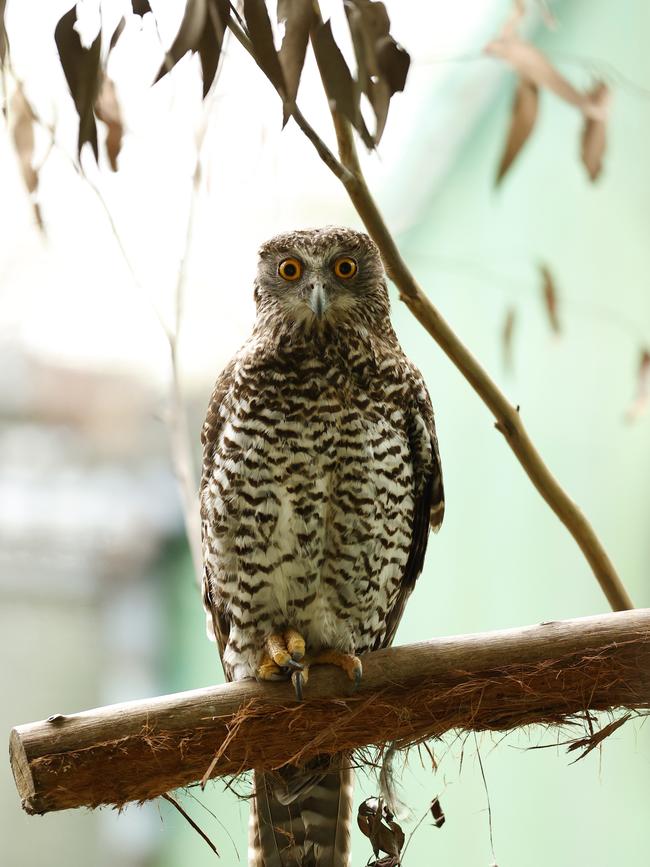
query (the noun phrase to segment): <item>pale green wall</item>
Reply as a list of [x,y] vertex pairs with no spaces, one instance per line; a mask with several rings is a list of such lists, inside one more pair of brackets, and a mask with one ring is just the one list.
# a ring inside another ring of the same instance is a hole
[[[506,128],[513,82],[509,77],[416,228],[400,244],[433,300],[516,404],[546,461],[592,521],[638,605],[650,605],[650,419],[629,427],[621,419],[634,390],[634,375],[640,339],[617,324],[621,314],[650,342],[650,160],[650,98],[616,88],[604,177],[593,186],[578,161],[579,125],[576,113],[548,94],[543,94],[538,130],[500,191],[494,192],[492,179]],[[401,304],[395,303],[394,319],[405,349],[424,371],[436,408],[447,490],[448,514],[440,536],[432,538],[426,569],[397,635],[401,643],[452,633],[492,629],[607,611],[607,605],[574,543],[531,486],[476,396]],[[584,761],[572,766],[562,750],[523,751],[541,739],[539,730],[516,734],[492,750],[499,737],[479,737],[491,803],[496,859],[501,867],[570,867],[574,865],[646,867],[650,848],[650,735],[639,723],[626,726]],[[487,867],[491,860],[485,795],[472,736],[466,743],[460,772],[461,743],[450,738],[436,749],[443,762],[436,775],[421,767],[415,754],[405,777],[405,799],[421,814],[434,794],[440,793],[448,823],[439,831],[425,822],[414,837],[405,864]],[[585,1],[563,3],[559,31],[539,36],[538,43],[552,52],[606,59],[632,80],[650,88],[650,9],[644,1],[620,3]],[[175,686],[184,689],[216,680],[211,648],[203,641],[203,617],[197,596],[176,576],[181,616]],[[163,808],[168,833],[165,865],[209,864],[213,857],[201,841]],[[548,260],[560,286],[564,335],[556,341],[544,320],[533,263]],[[245,805],[216,790],[204,799],[233,834],[245,864]],[[503,373],[499,337],[506,307],[513,302],[518,308],[514,376]],[[226,864],[238,863],[224,832],[196,804],[193,814],[211,828]],[[355,842],[354,867],[362,866],[369,852],[360,837]],[[580,84],[588,80],[580,66],[562,66]]]

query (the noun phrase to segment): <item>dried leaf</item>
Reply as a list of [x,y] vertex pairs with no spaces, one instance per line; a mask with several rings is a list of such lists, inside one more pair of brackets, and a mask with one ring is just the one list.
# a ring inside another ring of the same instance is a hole
[[530,43],[516,36],[510,38],[493,40],[485,47],[485,53],[502,60],[509,64],[521,77],[529,79],[539,87],[544,87],[554,92],[565,101],[582,109],[591,110],[591,101],[588,95],[581,93],[565,78],[558,71],[541,51]]
[[198,51],[201,38],[205,28],[207,17],[207,0],[188,0],[180,26],[179,30],[170,48],[166,53],[165,58],[153,83],[157,82],[169,72],[188,51]]
[[498,170],[495,182],[498,186],[528,139],[535,125],[538,109],[538,86],[533,82],[520,76],[512,108],[510,128]]
[[587,170],[591,180],[595,181],[601,173],[602,167],[602,160],[606,145],[606,118],[610,95],[609,89],[605,83],[599,81],[588,94],[593,105],[601,108],[604,116],[600,118],[586,115],[583,130],[581,148],[581,159]]
[[648,406],[650,403],[650,349],[645,348],[641,351],[637,373],[637,390],[635,398],[633,402],[626,413],[626,420],[630,422],[635,421],[647,412]]
[[256,61],[269,80],[285,100],[286,98],[286,90],[283,72],[275,47],[272,28],[264,0],[244,0],[243,10],[250,37],[255,53]]
[[433,818],[435,827],[440,828],[444,825],[445,821],[445,816],[439,801],[437,795],[432,801],[430,808],[431,813]]
[[374,144],[361,115],[355,86],[349,69],[333,37],[329,20],[317,28],[313,36],[316,56],[321,77],[329,100],[334,109],[348,119],[360,135],[365,144],[370,148]]
[[410,55],[390,35],[379,40],[376,46],[376,53],[379,72],[391,91],[391,96],[396,92],[404,90],[410,64]]
[[107,151],[112,171],[117,171],[117,158],[121,149],[123,133],[123,124],[114,84],[111,79],[105,76],[96,102],[95,109],[97,118],[105,123],[108,128],[106,143]]
[[12,137],[19,161],[22,176],[29,193],[33,193],[38,185],[38,176],[32,164],[34,149],[34,132],[33,125],[36,118],[34,111],[25,96],[22,86],[19,82],[11,100]]
[[513,369],[513,337],[516,318],[516,308],[510,307],[507,312],[502,332],[502,343],[504,368],[509,371]]
[[74,28],[77,18],[75,5],[59,21],[56,26],[54,36],[61,63],[79,118],[78,151],[79,156],[83,146],[87,142],[91,144],[96,160],[98,157],[97,131],[93,110],[100,82],[100,59],[101,33],[99,33],[89,48],[83,47],[78,33]]
[[567,753],[575,750],[585,748],[581,755],[574,761],[578,761],[586,756],[610,735],[628,721],[632,717],[631,713],[627,713],[618,719],[611,722],[598,731],[590,733],[588,736],[575,741],[568,746]]
[[542,281],[542,288],[544,305],[552,331],[558,335],[561,331],[561,327],[558,312],[558,295],[556,286],[552,275],[548,267],[543,263],[539,268]]
[[4,64],[6,58],[9,52],[9,43],[5,25],[5,12],[6,0],[0,0],[0,65]]
[[373,863],[378,867],[384,867],[384,864],[399,864],[399,857],[404,844],[405,836],[399,824],[394,821],[393,815],[387,807],[383,805],[381,800],[369,798],[358,807],[357,821],[358,825],[363,834],[370,840],[375,856],[382,852],[397,859],[393,862],[389,859],[382,859]]
[[122,16],[111,38],[109,45],[109,54],[112,52],[116,45],[124,30],[125,26],[125,20],[124,16]]
[[300,79],[305,59],[310,29],[314,19],[314,12],[312,0],[295,0],[291,4],[278,5],[278,19],[286,21],[284,36],[279,54],[279,58],[286,85],[286,99],[290,104],[294,103],[297,95]]
[[141,17],[148,13],[152,11],[148,0],[132,0],[132,9],[134,14]]
[[203,83],[203,98],[205,98],[215,78],[221,53],[224,35],[230,13],[230,5],[228,0],[215,0],[208,6],[208,12],[204,29],[198,48],[201,63]]

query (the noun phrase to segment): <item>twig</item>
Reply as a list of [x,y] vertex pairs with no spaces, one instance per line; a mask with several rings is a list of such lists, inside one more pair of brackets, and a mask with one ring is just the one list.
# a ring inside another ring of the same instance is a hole
[[203,839],[217,856],[220,857],[219,853],[215,845],[207,835],[189,815],[175,798],[164,792],[160,797],[170,803],[185,819],[189,824]]
[[479,746],[476,732],[474,732],[474,738],[477,756],[487,802],[488,821],[490,846],[493,863],[496,863],[496,858],[494,848],[493,829],[491,805],[488,787]]
[[[613,610],[625,610],[635,607],[604,548],[588,521],[558,482],[544,462],[529,436],[517,408],[513,406],[454,332],[425,294],[404,261],[369,190],[359,162],[350,124],[333,108],[332,113],[340,160],[336,158],[305,120],[296,105],[290,112],[326,165],[341,182],[368,232],[378,246],[389,276],[398,288],[402,300],[461,372],[495,417],[495,427],[503,436],[538,491],[572,535],[582,551]],[[230,17],[229,27],[248,53],[255,59],[255,53],[249,38]],[[317,44],[312,40],[313,51],[318,52]]]
[[[402,300],[461,372],[495,417],[495,426],[502,434],[538,491],[572,535],[582,551],[613,610],[633,609],[633,603],[605,550],[586,518],[560,485],[542,459],[529,436],[519,414],[426,296],[405,263],[368,188],[360,166],[350,125],[334,108],[332,114],[341,162],[353,177],[352,181],[344,180],[337,173],[368,232],[379,248],[388,273],[398,289]],[[317,44],[312,40],[313,49],[317,52]]]

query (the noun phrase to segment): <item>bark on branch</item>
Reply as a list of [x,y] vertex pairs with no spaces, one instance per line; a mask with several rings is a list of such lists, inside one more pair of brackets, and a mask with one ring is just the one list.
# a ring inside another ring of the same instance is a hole
[[340,671],[327,667],[313,669],[304,703],[297,703],[289,685],[241,682],[106,707],[16,727],[11,733],[10,758],[23,808],[30,813],[146,800],[201,779],[214,761],[210,776],[237,774],[253,767],[270,770],[288,763],[301,764],[314,756],[396,741],[401,747],[439,736],[449,730],[505,730],[532,723],[563,724],[588,710],[635,709],[650,708],[650,608],[503,631],[451,637],[379,651],[364,657],[364,679],[356,693]]

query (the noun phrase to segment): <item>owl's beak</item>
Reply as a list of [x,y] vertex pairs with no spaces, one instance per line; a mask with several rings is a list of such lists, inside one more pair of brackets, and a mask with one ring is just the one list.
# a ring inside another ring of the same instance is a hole
[[308,304],[318,318],[321,318],[329,303],[329,299],[325,288],[322,283],[316,282],[313,286],[308,300]]

